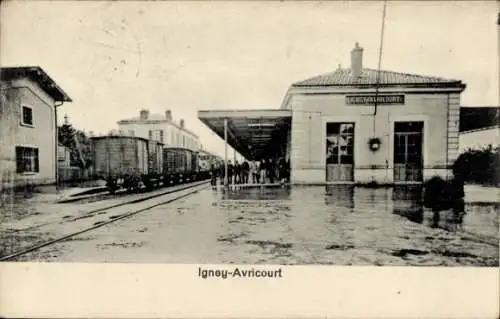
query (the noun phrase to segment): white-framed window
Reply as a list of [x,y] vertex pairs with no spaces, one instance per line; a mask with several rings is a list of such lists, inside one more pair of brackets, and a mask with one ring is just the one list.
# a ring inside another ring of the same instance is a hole
[[33,111],[32,107],[26,105],[22,105],[21,108],[21,124],[27,126],[34,126],[33,117]]
[[16,146],[16,173],[34,173],[39,172],[39,153],[38,148],[28,147]]

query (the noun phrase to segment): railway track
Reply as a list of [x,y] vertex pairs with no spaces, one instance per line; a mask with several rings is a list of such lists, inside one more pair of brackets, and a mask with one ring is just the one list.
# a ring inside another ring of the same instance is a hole
[[[66,241],[74,237],[121,220],[128,218],[158,206],[164,205],[189,196],[202,190],[209,187],[208,181],[203,181],[158,193],[142,197],[116,204],[89,211],[78,217],[68,220],[64,220],[58,223],[85,220],[91,217],[97,217],[98,221],[90,219],[90,223],[82,223],[78,230],[69,232],[51,239],[37,243],[26,248],[22,248],[17,251],[0,257],[0,261],[5,261],[14,260],[20,257],[52,245]],[[132,209],[125,213],[118,211],[113,216],[112,211],[129,205]],[[167,199],[155,200],[159,197],[175,193],[180,196],[172,196]],[[47,226],[48,224],[37,225],[37,227]]]
[[[133,197],[133,199],[99,208],[89,210],[77,216],[70,219],[62,219],[54,222],[50,222],[39,224],[19,230],[22,231],[32,231],[44,226],[56,224],[63,222],[73,221],[85,218],[90,215],[98,213],[102,211],[137,203],[147,200],[179,191],[200,185],[208,183],[210,181],[201,181],[197,182],[172,186],[168,186],[167,188],[160,190],[155,190],[148,193],[131,194],[121,193],[117,195],[110,195],[106,193],[106,198],[100,200],[116,199],[122,197],[129,196]],[[96,197],[104,196],[102,194],[98,193],[93,195]],[[58,202],[65,204],[70,203],[74,203],[75,201],[69,202]]]

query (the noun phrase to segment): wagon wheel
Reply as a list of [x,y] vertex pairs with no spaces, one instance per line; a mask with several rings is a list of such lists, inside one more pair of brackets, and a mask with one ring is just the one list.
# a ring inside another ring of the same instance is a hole
[[126,192],[131,192],[132,188],[131,181],[131,177],[129,175],[125,175],[123,178],[123,188],[124,188],[128,191]]
[[142,182],[143,182],[147,190],[152,190],[154,186],[149,176],[142,178]]
[[117,189],[118,188],[115,180],[113,179],[108,179],[106,185],[110,194],[115,194],[115,193]]
[[141,187],[140,188],[141,184],[141,180],[142,181],[140,177],[135,175],[133,178],[133,186],[136,191],[139,191]]

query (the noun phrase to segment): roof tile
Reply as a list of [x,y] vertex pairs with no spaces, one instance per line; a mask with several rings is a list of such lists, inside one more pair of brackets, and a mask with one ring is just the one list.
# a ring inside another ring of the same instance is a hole
[[382,85],[433,85],[437,84],[442,85],[462,85],[461,80],[445,79],[440,77],[428,76],[381,70],[378,82],[377,79],[378,70],[364,68],[361,77],[354,76],[351,70],[352,69],[340,68],[332,72],[320,75],[294,83],[293,86],[299,87],[318,86],[348,86],[369,85],[373,85],[377,84]]

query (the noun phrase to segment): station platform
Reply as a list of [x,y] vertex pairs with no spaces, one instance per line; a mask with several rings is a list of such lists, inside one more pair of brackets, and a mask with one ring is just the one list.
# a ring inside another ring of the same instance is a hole
[[[250,183],[246,184],[231,184],[227,186],[231,189],[244,188],[244,189],[255,188],[286,188],[291,186],[287,183],[271,183],[257,184]],[[218,184],[218,185],[213,188],[221,189],[225,187],[222,185]]]
[[254,109],[252,110],[227,110],[223,111],[211,110],[202,110],[198,111],[198,118],[230,146],[248,160],[258,160],[285,154],[289,145],[292,114],[290,110],[278,109]]

